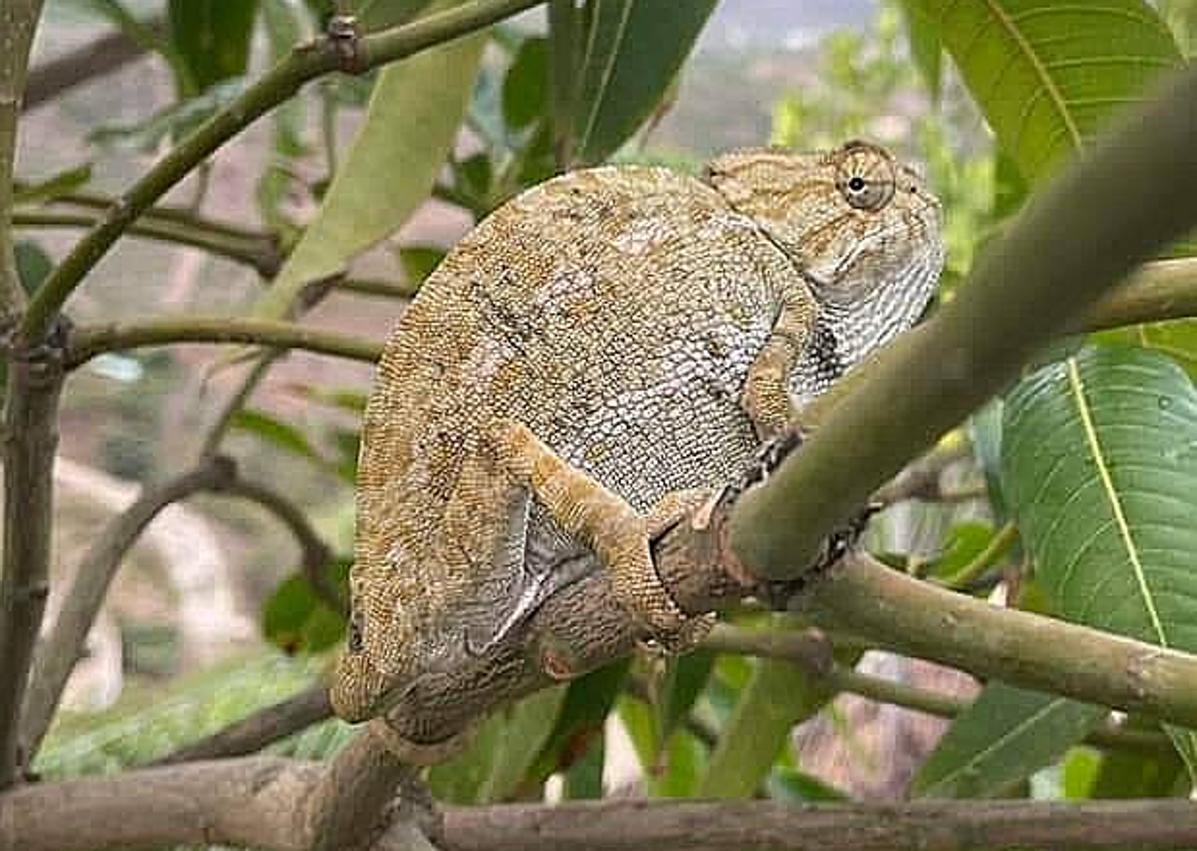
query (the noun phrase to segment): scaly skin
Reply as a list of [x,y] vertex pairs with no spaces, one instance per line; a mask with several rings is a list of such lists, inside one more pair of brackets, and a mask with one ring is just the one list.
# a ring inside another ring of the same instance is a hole
[[648,545],[651,533],[736,474],[762,442],[794,421],[796,407],[821,392],[844,370],[913,322],[926,304],[942,262],[937,205],[915,174],[872,145],[853,143],[828,154],[797,155],[761,149],[716,158],[702,180],[651,167],[606,167],[567,174],[527,191],[488,217],[447,256],[402,317],[385,351],[364,421],[359,476],[351,638],[332,690],[334,706],[349,721],[383,715],[413,694],[442,691],[456,703],[441,718],[403,719],[404,740],[430,743],[456,732],[508,667],[530,665],[561,679],[578,673],[556,655],[513,646],[518,629],[545,599],[580,576],[605,568],[615,597],[641,624],[644,637],[674,647],[686,645],[702,628],[669,598],[653,570]]

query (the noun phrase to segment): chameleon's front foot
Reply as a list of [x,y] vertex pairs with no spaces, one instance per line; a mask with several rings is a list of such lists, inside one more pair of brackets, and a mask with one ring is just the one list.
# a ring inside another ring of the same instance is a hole
[[[501,418],[493,423],[487,436],[500,464],[508,471],[515,483],[528,488],[558,526],[594,551],[608,573],[614,596],[634,618],[642,624],[651,641],[674,652],[691,647],[709,628],[709,618],[689,615],[677,604],[661,581],[652,560],[650,541],[699,504],[703,496],[694,491],[666,495],[647,517],[638,513],[631,505],[580,470],[569,465],[521,423]],[[552,675],[562,679],[570,674],[554,668]]]

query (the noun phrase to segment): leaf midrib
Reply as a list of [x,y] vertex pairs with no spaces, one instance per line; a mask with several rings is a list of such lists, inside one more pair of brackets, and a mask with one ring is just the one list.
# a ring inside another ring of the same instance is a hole
[[1104,493],[1109,503],[1122,542],[1124,546],[1152,625],[1161,647],[1169,647],[1167,639],[1152,593],[1119,496],[1112,479],[1084,391],[1084,385],[1075,358],[1068,358],[1067,371],[1070,388],[1079,414],[1089,450],[1097,469]]

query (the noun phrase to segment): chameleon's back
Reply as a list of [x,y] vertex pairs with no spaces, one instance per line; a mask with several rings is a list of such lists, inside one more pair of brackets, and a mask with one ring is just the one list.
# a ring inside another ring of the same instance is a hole
[[[746,373],[777,315],[777,290],[797,272],[772,242],[706,184],[662,169],[602,168],[554,179],[505,205],[459,243],[425,284],[387,345],[365,418],[359,476],[356,562],[352,579],[354,631],[373,669],[355,675],[394,682],[462,659],[462,644],[479,653],[564,580],[594,568],[588,553],[570,541],[497,469],[482,437],[485,424],[498,415],[521,421],[569,463],[587,472],[642,511],[670,490],[717,485],[741,469],[757,443],[750,423],[739,404]],[[348,716],[372,715],[379,707],[345,707]]]

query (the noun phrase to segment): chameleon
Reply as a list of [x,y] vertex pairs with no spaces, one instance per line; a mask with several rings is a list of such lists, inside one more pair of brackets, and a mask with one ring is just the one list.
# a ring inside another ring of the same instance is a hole
[[[647,642],[683,649],[701,633],[706,615],[682,611],[657,577],[649,550],[652,539],[746,465],[764,442],[794,426],[801,408],[854,365],[917,320],[934,291],[943,262],[939,203],[918,173],[878,145],[853,140],[834,150],[802,154],[771,148],[737,150],[713,158],[699,177],[655,166],[615,165],[571,171],[527,190],[495,210],[449,252],[401,316],[385,347],[363,421],[348,639],[329,692],[335,711],[347,721],[386,718],[407,745],[433,747],[467,722],[477,693],[494,691],[512,665],[533,666],[556,680],[581,674],[565,649],[530,645],[519,629],[548,600],[583,577],[602,571],[615,602],[630,615]],[[427,717],[422,723],[409,717],[423,698]]]

